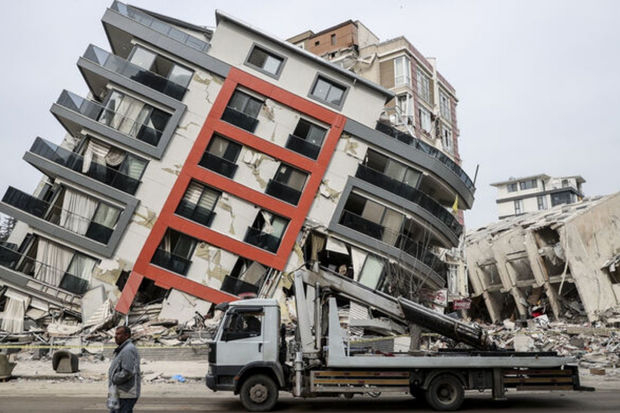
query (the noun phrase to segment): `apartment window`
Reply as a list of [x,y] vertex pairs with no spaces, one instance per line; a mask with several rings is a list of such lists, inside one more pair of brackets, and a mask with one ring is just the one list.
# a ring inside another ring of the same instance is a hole
[[315,41],[314,45],[315,47],[320,45],[320,41],[318,40],[316,41]]
[[71,259],[71,261],[59,284],[59,288],[80,295],[85,293],[88,289],[93,269],[100,261],[76,252]]
[[366,258],[359,276],[358,282],[367,287],[373,289],[377,288],[381,280],[384,271],[385,261],[379,257],[369,254]]
[[452,134],[451,130],[442,125],[441,132],[443,149],[450,153],[454,152],[453,151],[453,143]]
[[541,196],[537,196],[538,211],[539,210],[546,210],[547,208],[547,200],[545,195],[539,195]]
[[151,263],[179,274],[186,275],[191,263],[190,259],[196,246],[197,242],[194,238],[174,230],[168,229],[153,256]]
[[307,178],[307,173],[301,171],[286,164],[281,164],[274,177],[269,183],[266,189],[266,193],[283,200],[294,205],[298,203],[300,197]]
[[261,47],[254,45],[247,59],[246,64],[255,68],[273,77],[279,77],[285,59]]
[[429,111],[424,108],[420,105],[418,109],[419,116],[420,118],[420,122],[421,128],[425,131],[429,133],[431,133],[432,126],[431,119],[431,115]]
[[214,209],[220,195],[220,192],[195,181],[191,181],[183,197],[176,210],[176,214],[180,215],[206,226],[210,226],[215,215]]
[[141,46],[136,45],[130,54],[129,61],[134,64],[159,75],[180,86],[186,88],[189,84],[193,75],[193,71],[147,49]]
[[342,106],[347,88],[321,76],[318,76],[310,92],[310,96],[322,102],[334,107],[339,108]]
[[333,46],[337,45],[336,44],[336,35],[334,32],[332,35],[331,33],[330,40],[330,44]]
[[276,253],[288,224],[288,220],[279,216],[273,214],[265,210],[260,210],[252,226],[248,228],[244,241],[248,243],[271,252]]
[[514,192],[518,191],[518,185],[515,181],[514,183],[511,183],[507,184],[507,192]]
[[521,200],[515,200],[514,202],[514,206],[515,214],[518,215],[522,213],[523,211],[523,201]]
[[373,201],[367,199],[360,195],[355,193],[351,193],[345,205],[344,209],[340,222],[343,225],[374,238],[379,239],[390,245],[395,245],[399,237],[404,219],[404,215],[401,214]]
[[290,135],[285,146],[290,149],[312,159],[316,159],[320,152],[321,147],[327,131],[326,129],[318,126],[304,119],[300,119],[292,135]]
[[[369,149],[367,152],[363,165],[386,176],[397,182],[402,183],[410,187],[416,188],[418,184],[421,174],[420,172],[373,150]],[[392,187],[386,182],[383,186],[388,189]]]
[[564,188],[569,186],[569,181],[567,179],[563,179],[561,182],[562,187]]
[[413,107],[412,96],[409,94],[402,94],[397,97],[397,102],[398,108],[400,113],[399,113],[405,123],[413,116]]
[[535,179],[529,179],[531,180],[521,181],[519,184],[520,190],[524,190],[536,188],[537,186],[537,180]]
[[246,130],[250,132],[254,132],[258,124],[257,118],[264,102],[239,90],[235,91],[228,104],[221,119],[227,122]]
[[439,93],[440,105],[440,113],[442,117],[446,120],[450,122],[451,120],[451,105],[449,97],[444,92],[440,91]]
[[430,77],[426,75],[420,67],[418,67],[416,75],[417,79],[417,87],[418,95],[425,101],[430,104],[433,104],[432,99],[431,82]]
[[405,85],[409,85],[411,81],[411,67],[409,58],[405,56],[398,56],[394,61],[394,66],[395,86]]
[[234,142],[220,136],[214,135],[211,140],[204,155],[199,163],[201,166],[219,173],[220,174],[232,178],[237,168],[236,162],[242,147],[239,143]]
[[573,195],[568,191],[564,191],[566,192],[562,192],[551,194],[551,202],[552,206],[555,206],[561,204],[569,204],[573,202]]

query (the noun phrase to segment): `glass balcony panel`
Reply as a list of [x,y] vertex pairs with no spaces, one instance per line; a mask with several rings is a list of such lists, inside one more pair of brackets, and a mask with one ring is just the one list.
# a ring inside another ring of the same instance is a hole
[[340,222],[340,224],[355,230],[376,239],[382,239],[385,228],[381,225],[366,219],[354,213],[344,210]]
[[151,263],[181,275],[186,275],[187,272],[191,263],[189,259],[179,256],[158,248],[152,258]]
[[107,244],[113,232],[112,228],[107,227],[95,222],[91,222],[85,235],[87,237],[103,244]]
[[220,288],[222,291],[237,295],[244,293],[251,293],[258,294],[259,288],[258,286],[248,283],[237,278],[234,278],[229,276],[225,276],[224,280]]
[[245,242],[274,253],[276,253],[278,249],[281,239],[270,234],[264,232],[255,228],[249,227],[245,236],[244,241]]
[[238,127],[253,133],[258,125],[258,120],[244,113],[230,107],[227,107],[224,112],[221,119]]
[[83,158],[82,156],[37,137],[29,151],[51,161],[72,170],[86,175],[93,179],[106,184],[134,196],[140,183],[139,180],[132,178],[116,170],[92,161],[88,171],[83,172]]
[[287,185],[274,180],[269,180],[267,187],[265,192],[270,195],[277,198],[294,205],[297,205],[302,192],[297,190]]
[[301,154],[309,158],[313,159],[317,159],[321,149],[321,147],[314,144],[306,140],[291,134],[289,136],[285,145],[286,148]]
[[2,202],[35,216],[42,218],[44,217],[49,207],[48,203],[31,195],[25,193],[13,187],[9,186],[3,197]]
[[89,285],[89,281],[79,277],[73,275],[68,273],[65,273],[60,283],[59,288],[66,290],[75,294],[81,295],[85,293],[88,289]]
[[232,179],[233,178],[237,168],[236,164],[225,159],[212,154],[206,151],[203,155],[199,165]]
[[206,209],[186,201],[182,199],[175,213],[184,217],[208,227],[210,226],[216,214],[214,211]]

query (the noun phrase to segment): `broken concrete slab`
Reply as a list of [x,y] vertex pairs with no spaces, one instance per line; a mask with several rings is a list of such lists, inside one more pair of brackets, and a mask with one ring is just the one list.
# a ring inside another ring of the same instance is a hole
[[106,293],[103,285],[100,285],[86,292],[82,297],[82,305],[81,307],[82,319],[85,323],[97,312],[104,303],[106,299]]
[[196,315],[196,313],[203,315],[207,314],[212,304],[177,290],[172,289],[167,299],[163,303],[158,319],[172,319],[177,320],[179,324],[184,324],[192,320]]

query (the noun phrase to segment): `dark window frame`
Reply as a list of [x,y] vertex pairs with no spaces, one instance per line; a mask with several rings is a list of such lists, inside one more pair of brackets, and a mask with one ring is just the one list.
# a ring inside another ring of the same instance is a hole
[[[309,91],[307,96],[312,99],[335,109],[340,110],[343,108],[345,102],[350,88],[342,83],[334,80],[320,73],[317,73],[312,83]],[[342,89],[342,96],[338,103],[331,102],[321,97],[314,94],[314,91],[319,81],[320,80],[329,84],[333,87],[340,88]]]
[[[248,54],[243,64],[249,67],[277,80],[280,78],[282,72],[287,60],[287,57],[275,52],[272,50],[262,45],[256,44],[258,43],[253,43]],[[257,49],[268,55],[281,61],[276,72],[273,73],[251,62],[250,59],[255,51]]]

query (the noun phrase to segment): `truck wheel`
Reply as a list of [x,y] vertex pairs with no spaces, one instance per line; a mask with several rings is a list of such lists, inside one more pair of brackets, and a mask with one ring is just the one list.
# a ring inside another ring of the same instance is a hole
[[443,374],[434,378],[431,382],[426,392],[426,399],[428,403],[434,410],[441,411],[453,411],[459,409],[464,400],[464,390],[462,385],[458,379],[455,376],[447,374]]
[[243,383],[240,390],[240,399],[246,410],[260,412],[268,411],[272,410],[276,403],[278,398],[278,389],[274,381],[269,377],[265,375],[254,375],[247,378]]

